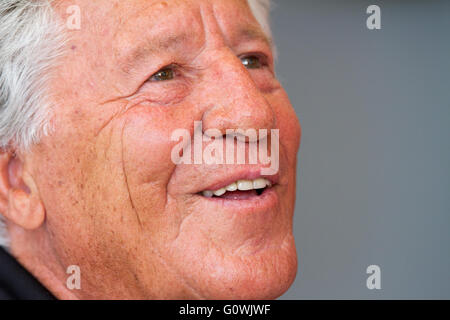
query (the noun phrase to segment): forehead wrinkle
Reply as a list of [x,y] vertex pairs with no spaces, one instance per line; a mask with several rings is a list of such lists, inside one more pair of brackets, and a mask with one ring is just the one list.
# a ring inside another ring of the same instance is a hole
[[[161,54],[162,52],[173,51],[184,43],[188,43],[200,35],[192,31],[183,31],[178,34],[165,34],[149,35],[147,39],[138,46],[128,51],[119,61],[122,71],[126,74],[130,74],[138,65],[150,56]],[[249,41],[258,41],[264,43],[273,48],[273,43],[272,38],[265,33],[258,24],[250,22],[238,27],[232,28],[238,31],[233,31],[230,37],[226,36],[217,24],[217,19],[213,10],[214,23],[218,28],[212,28],[219,32],[221,38],[226,41],[231,48],[235,47],[241,43]],[[201,9],[200,29],[206,32],[205,18]],[[203,44],[206,40],[206,34],[203,32]],[[225,38],[230,39],[227,42]],[[216,35],[214,38],[218,40]]]
[[[265,43],[272,48],[273,46],[273,41],[270,35],[264,32],[259,22],[255,19],[249,6],[247,0],[238,1],[246,6],[237,12],[234,12],[234,17],[238,21],[230,27],[219,23],[221,14],[217,6],[213,6],[213,13],[215,20],[219,24],[218,28],[221,30],[221,34],[225,37],[227,45],[231,48],[234,48],[243,42],[247,42],[256,41]],[[246,14],[248,10],[250,16]],[[249,18],[251,16],[253,19]]]

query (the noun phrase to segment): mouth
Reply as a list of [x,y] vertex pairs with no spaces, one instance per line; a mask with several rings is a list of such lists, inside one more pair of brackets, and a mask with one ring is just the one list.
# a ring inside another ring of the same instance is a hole
[[267,191],[273,187],[273,183],[267,178],[260,177],[252,180],[238,180],[234,181],[223,187],[213,190],[204,190],[198,193],[201,196],[207,198],[217,198],[229,200],[245,200],[263,195],[264,192]]

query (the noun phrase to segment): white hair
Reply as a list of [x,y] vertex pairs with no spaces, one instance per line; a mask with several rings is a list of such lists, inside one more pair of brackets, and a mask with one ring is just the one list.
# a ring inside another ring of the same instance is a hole
[[[46,91],[51,69],[54,65],[57,57],[61,55],[65,41],[62,23],[58,22],[51,6],[51,0],[0,0],[0,151],[11,149],[19,151],[24,151],[39,141],[43,134],[48,134],[50,119],[50,103],[49,95]],[[5,247],[9,244],[5,226],[0,217],[0,245]]]
[[[52,0],[0,0],[0,151],[10,148],[25,151],[38,142],[41,137],[50,133],[51,104],[49,95],[47,91],[50,72],[58,57],[62,54],[65,41],[63,25],[57,19],[51,6]],[[248,0],[250,8],[266,34],[271,37],[269,22],[270,0]],[[8,247],[9,243],[4,222],[0,213],[0,246]]]

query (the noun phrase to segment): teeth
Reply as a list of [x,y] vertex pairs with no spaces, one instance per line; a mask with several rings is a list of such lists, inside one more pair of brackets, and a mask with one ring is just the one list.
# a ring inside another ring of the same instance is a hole
[[238,190],[245,191],[253,189],[253,184],[251,180],[238,180],[237,183]]
[[253,180],[239,180],[230,184],[224,188],[219,189],[214,191],[208,190],[202,191],[202,195],[209,198],[214,195],[219,197],[224,194],[228,191],[232,192],[237,190],[246,191],[256,189],[262,189],[266,187],[271,187],[272,185],[270,181],[264,178],[260,178]]
[[253,181],[253,188],[256,189],[260,189],[265,188],[267,184],[266,183],[267,180],[262,178],[254,180]]
[[226,189],[224,188],[220,188],[222,189],[219,189],[213,192],[215,196],[219,196],[223,195],[226,191]]
[[233,183],[227,186],[226,189],[228,191],[236,191],[238,189],[237,184],[238,183],[234,182]]
[[209,198],[213,196],[213,192],[208,190],[204,191],[203,190],[202,195]]

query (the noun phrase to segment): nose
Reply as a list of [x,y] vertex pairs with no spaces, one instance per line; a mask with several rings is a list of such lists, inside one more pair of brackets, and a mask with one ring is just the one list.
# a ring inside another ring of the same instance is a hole
[[227,129],[243,129],[241,130],[253,129],[257,131],[260,129],[270,129],[274,127],[275,117],[273,110],[261,91],[256,85],[250,73],[244,66],[238,57],[231,52],[224,52],[216,61],[211,71],[212,75],[208,85],[209,107],[204,113],[202,119],[203,130],[214,129],[218,129],[225,135]]

